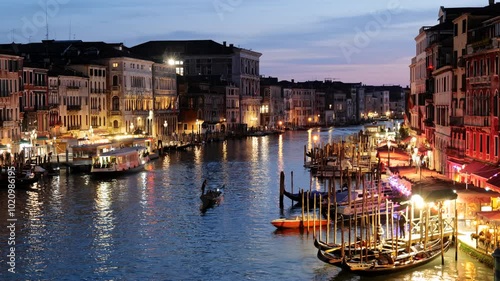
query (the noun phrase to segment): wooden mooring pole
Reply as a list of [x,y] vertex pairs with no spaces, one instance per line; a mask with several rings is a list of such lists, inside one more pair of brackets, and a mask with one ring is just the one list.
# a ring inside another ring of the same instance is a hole
[[284,206],[284,198],[285,180],[285,176],[283,171],[281,171],[280,176],[280,190],[279,205],[281,210],[283,210]]

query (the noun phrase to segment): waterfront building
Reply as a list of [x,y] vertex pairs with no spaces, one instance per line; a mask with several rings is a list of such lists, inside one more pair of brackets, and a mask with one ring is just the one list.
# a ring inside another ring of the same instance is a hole
[[486,7],[439,8],[439,24],[432,27],[422,27],[416,39],[417,52],[410,65],[411,89],[409,102],[410,124],[413,136],[417,136],[419,149],[422,145],[430,146],[432,153],[427,152],[428,167],[444,174],[449,178],[482,187],[487,187],[487,182],[500,172],[497,166],[498,160],[498,126],[498,100],[494,97],[498,89],[498,74],[495,74],[496,58],[498,54],[498,28],[496,18],[500,11],[500,5],[490,1]]
[[114,56],[103,60],[107,65],[109,69],[109,76],[111,82],[109,86],[110,92],[110,111],[108,112],[111,130],[114,133],[118,133],[139,134],[152,132],[152,121],[153,115],[149,113],[153,111],[152,70],[153,62],[146,60],[137,58],[129,54],[121,54],[124,56]]
[[284,88],[283,92],[285,107],[285,125],[293,127],[304,127],[313,125],[313,115],[316,95],[315,94],[316,89],[296,88]]
[[198,76],[188,77],[186,76],[179,80],[179,121],[182,125],[179,132],[185,134],[199,134],[209,132],[221,131],[225,125],[226,113],[226,96],[231,87],[226,87],[225,82],[215,79],[218,77],[208,76]]
[[[481,23],[478,27],[468,30],[467,54],[465,58],[466,70],[466,110],[464,120],[466,131],[466,156],[472,160],[471,164],[478,162],[489,164],[479,170],[469,171],[471,182],[480,187],[486,187],[486,182],[492,177],[500,172],[497,164],[499,160],[499,123],[500,111],[499,96],[500,86],[499,82],[500,46],[500,20],[497,13]],[[500,12],[500,4],[496,4],[497,8],[496,12]]]
[[447,177],[460,182],[460,171],[466,162],[464,162],[465,152],[465,129],[464,125],[465,99],[466,84],[465,69],[465,62],[464,55],[466,55],[467,33],[467,29],[471,24],[472,15],[469,13],[463,13],[453,20],[453,61],[452,65],[453,69],[452,90],[452,94],[450,112],[450,119],[449,123],[450,129],[450,143],[446,149],[447,161]]
[[150,41],[132,47],[131,51],[153,59],[161,59],[165,61],[170,61],[179,68],[182,68],[182,75],[187,76],[195,76],[214,75],[219,76],[221,80],[233,83],[239,90],[240,97],[239,102],[239,121],[247,127],[258,127],[260,123],[260,63],[259,61],[262,54],[254,51],[236,47],[232,44],[221,44],[211,40],[186,40],[170,41]]
[[279,128],[283,126],[285,118],[284,111],[284,100],[282,95],[282,91],[281,87],[278,83],[276,77],[274,83],[269,83],[267,79],[271,79],[265,77],[263,81],[261,77],[261,93],[262,97],[261,114],[261,126],[271,128]]
[[[60,126],[55,133],[62,135],[70,135],[74,137],[81,138],[88,136],[88,131],[90,127],[89,108],[89,78],[81,72],[60,67],[54,67],[48,72],[49,78],[49,88],[57,87],[57,98],[59,98],[58,111],[58,118],[61,122]],[[51,92],[52,99],[54,97]]]
[[89,115],[90,121],[89,134],[107,133],[108,126],[107,125],[107,106],[108,102],[107,98],[108,94],[107,81],[107,66],[90,63],[84,64],[74,64],[69,66],[68,68],[82,73],[89,78]]
[[0,137],[0,150],[17,152],[19,149],[18,145],[21,139],[20,101],[22,97],[22,89],[23,85],[22,80],[23,58],[22,57],[5,53],[0,53]]
[[28,135],[34,130],[39,136],[46,136],[50,134],[48,94],[48,70],[29,63],[30,62],[25,62],[23,66],[23,92],[20,107],[20,111],[22,122],[22,131]]
[[231,85],[224,86],[225,92],[225,107],[226,111],[224,119],[227,129],[231,131],[239,131],[242,122],[240,121],[241,119],[240,112],[241,114],[240,105],[240,99],[239,88],[233,84],[229,84]]
[[431,74],[428,76],[429,86],[428,92],[432,93],[432,99],[426,99],[426,105],[424,127],[426,143],[434,149],[427,151],[427,163],[429,169],[433,169],[440,173],[447,174],[446,160],[446,149],[450,142],[451,132],[449,122],[453,85],[452,80],[453,76],[452,61],[453,26],[452,22],[447,21],[427,29],[429,40],[429,44],[427,48],[427,54],[428,68]]
[[178,124],[179,107],[177,93],[177,75],[182,77],[183,73],[183,61],[175,56],[169,57],[159,56],[151,53],[148,48],[138,48],[129,49],[135,54],[148,59],[154,62],[152,71],[153,81],[153,117],[154,119],[152,131],[153,135],[159,138],[164,138],[169,137],[176,133],[184,124]]
[[[320,125],[324,125],[326,124],[325,119],[325,115],[324,110],[325,112],[326,101],[325,92],[320,90],[316,90],[315,95],[314,103],[313,116],[313,123]],[[347,115],[349,120],[349,116],[353,116],[353,106],[352,99],[348,98],[346,102],[346,114]]]

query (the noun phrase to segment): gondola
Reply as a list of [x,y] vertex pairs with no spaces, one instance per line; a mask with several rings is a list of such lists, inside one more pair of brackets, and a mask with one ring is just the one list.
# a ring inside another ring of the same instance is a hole
[[11,186],[17,189],[31,189],[33,184],[37,182],[39,179],[35,174],[29,171],[18,172],[14,172],[11,174],[3,170],[0,174],[0,189],[7,189]]
[[202,202],[202,204],[200,208],[202,211],[206,211],[205,210],[221,203],[223,196],[223,190],[225,186],[224,185],[220,188],[214,189],[210,189],[206,190],[207,180],[204,180],[204,181],[201,188],[202,192],[200,198]]
[[345,259],[341,264],[342,269],[359,275],[365,275],[370,276],[390,274],[407,270],[412,269],[430,262],[441,255],[441,251],[447,251],[451,243],[451,239],[446,239],[441,246],[441,239],[438,240],[427,247],[415,246],[411,247],[409,252],[398,253],[397,257],[393,257],[388,253],[382,253],[375,255],[371,260],[361,262],[359,261],[349,261]]
[[[307,200],[309,197],[310,202],[314,200],[314,197],[316,197],[318,201],[321,194],[322,199],[323,198],[327,198],[328,194],[328,192],[311,191],[309,192],[304,192],[304,200]],[[285,190],[284,193],[284,195],[290,199],[299,203],[299,205],[302,201],[302,192],[296,193],[291,193]],[[309,196],[307,199],[307,194],[309,194]]]
[[315,238],[314,241],[314,246],[318,249],[323,251],[331,249],[340,247],[342,245],[335,243],[327,243],[319,240]]

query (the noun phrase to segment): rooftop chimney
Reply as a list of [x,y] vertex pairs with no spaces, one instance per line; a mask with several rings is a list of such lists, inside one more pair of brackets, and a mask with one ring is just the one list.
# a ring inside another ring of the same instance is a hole
[[489,0],[489,5],[491,6],[495,4],[495,0]]
[[223,41],[223,46],[226,47],[226,41]]

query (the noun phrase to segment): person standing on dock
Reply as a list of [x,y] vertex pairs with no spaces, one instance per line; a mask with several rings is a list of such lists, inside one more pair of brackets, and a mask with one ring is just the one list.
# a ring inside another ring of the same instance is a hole
[[400,211],[399,214],[398,225],[399,223],[399,238],[405,238],[405,229],[406,223],[407,221],[403,211]]

